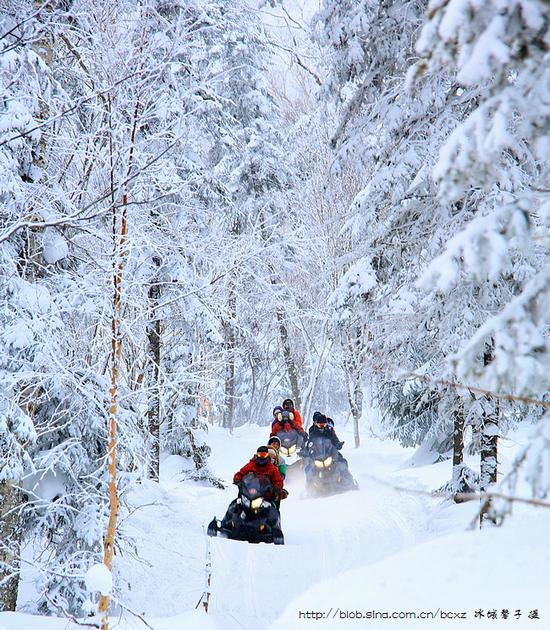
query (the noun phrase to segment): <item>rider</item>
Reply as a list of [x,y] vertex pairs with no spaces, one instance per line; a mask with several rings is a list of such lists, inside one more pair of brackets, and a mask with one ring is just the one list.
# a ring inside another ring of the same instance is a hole
[[294,426],[293,419],[294,418],[290,418],[288,412],[285,412],[281,406],[276,406],[273,410],[273,418],[271,429],[270,437],[275,436],[278,432],[283,431],[289,431]]
[[[268,448],[270,460],[278,469],[284,482],[286,475],[286,463],[282,455],[280,455],[280,439],[276,436],[272,436],[268,442]],[[274,501],[275,506],[280,512],[280,505],[281,499],[287,498],[288,492],[284,487],[282,490],[280,499]]]
[[313,424],[310,428],[308,441],[301,452],[305,457],[309,457],[309,448],[311,445],[311,440],[317,437],[325,437],[330,440],[336,452],[337,460],[347,467],[348,467],[348,462],[339,451],[344,444],[344,441],[340,441],[334,429],[334,422],[332,422],[332,428],[328,422],[330,419],[317,410],[313,415]]
[[[342,447],[345,442],[340,441],[333,427],[330,427],[328,420],[329,420],[325,415],[318,411],[313,414],[313,424],[309,430],[309,441],[316,437],[327,437],[338,452]],[[341,455],[339,457],[343,459]]]
[[283,488],[283,480],[277,467],[270,461],[269,454],[269,450],[267,446],[259,446],[254,457],[234,475],[233,483],[238,485],[244,476],[249,473],[253,473],[259,476],[264,476],[269,478],[272,484],[273,492],[271,497],[265,497],[269,500],[276,501],[280,500]]
[[292,399],[285,399],[282,404],[283,410],[293,414],[294,424],[296,430],[307,440],[307,432],[303,430],[302,419],[300,412],[296,409],[294,403]]
[[278,469],[284,481],[286,474],[286,462],[284,458],[280,453],[281,440],[277,436],[273,436],[269,438],[268,443],[269,455],[272,462]]
[[307,432],[305,432],[302,426],[302,421],[300,413],[294,409],[294,402],[290,399],[286,399],[283,403],[283,407],[278,406],[273,409],[274,421],[272,424],[270,436],[275,436],[278,432],[294,428],[302,437],[304,441],[308,438]]

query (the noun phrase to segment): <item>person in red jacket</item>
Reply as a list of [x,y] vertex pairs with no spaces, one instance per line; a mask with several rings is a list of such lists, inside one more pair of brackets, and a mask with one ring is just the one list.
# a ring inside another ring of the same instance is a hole
[[268,447],[266,446],[259,446],[254,457],[234,475],[233,483],[238,485],[241,480],[247,473],[252,473],[270,478],[273,489],[273,497],[270,499],[277,501],[281,499],[283,487],[283,479],[277,467],[270,461]]
[[302,420],[300,412],[296,409],[294,403],[292,399],[285,399],[282,404],[283,410],[287,411],[293,414],[294,418],[294,425],[297,430],[301,433],[303,432]]
[[290,397],[283,401],[283,406],[282,411],[279,411],[282,407],[275,407],[272,414],[275,416],[275,420],[271,426],[271,436],[276,435],[280,431],[288,431],[288,427],[292,427],[307,441],[307,435],[302,425],[302,417],[297,409],[294,408],[294,402]]

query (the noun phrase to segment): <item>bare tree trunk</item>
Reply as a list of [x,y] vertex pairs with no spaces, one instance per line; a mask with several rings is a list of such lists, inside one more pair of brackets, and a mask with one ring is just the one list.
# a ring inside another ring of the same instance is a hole
[[227,368],[225,384],[225,410],[223,416],[223,427],[232,430],[235,424],[236,383],[236,337],[234,323],[236,320],[236,295],[233,285],[230,290],[229,303],[230,320],[226,326],[226,338],[225,343],[227,354]]
[[[117,444],[116,431],[117,433],[118,390],[122,352],[122,332],[121,328],[122,296],[122,286],[123,272],[126,255],[127,219],[128,196],[126,190],[123,194],[120,217],[120,231],[118,231],[118,213],[114,198],[114,168],[112,138],[112,133],[110,137],[112,223],[112,237],[114,246],[113,259],[113,295],[111,327],[111,385],[109,390],[110,400],[108,433],[109,437],[108,452],[108,479],[109,503],[110,509],[106,535],[104,541],[104,565],[112,572],[119,504],[117,488],[117,471],[116,464]],[[132,169],[140,103],[137,99],[133,115],[128,164],[126,178],[130,175]],[[109,620],[109,595],[101,595],[99,603],[99,610],[101,617],[101,630],[108,630]],[[109,99],[109,118],[111,121],[110,103]]]
[[0,611],[16,611],[19,580],[21,535],[20,508],[22,501],[21,492],[13,482],[7,480],[0,482]]
[[454,502],[459,503],[463,501],[458,497],[464,490],[461,484],[461,475],[464,458],[464,411],[463,407],[460,403],[455,410],[454,415],[453,444],[453,458],[452,485],[454,496]]
[[[486,493],[497,480],[498,464],[498,443],[499,427],[498,414],[495,412],[484,415],[481,432],[480,475],[480,494]],[[495,520],[491,513],[491,500],[486,500],[480,513],[480,527],[487,519],[495,523]]]
[[298,380],[298,375],[296,365],[291,350],[288,333],[283,314],[282,309],[278,308],[276,312],[283,353],[283,355],[287,369],[292,393],[292,397],[295,403],[295,408],[300,409],[301,407],[301,399]]
[[[152,450],[148,473],[149,478],[158,481],[160,474],[159,468],[160,462],[160,374],[161,348],[161,323],[158,313],[158,307],[160,300],[160,288],[158,275],[155,273],[148,291],[149,305],[152,318],[147,325],[148,351],[147,371],[148,411],[147,411],[149,430],[152,442]],[[153,256],[153,263],[158,270],[161,262],[159,256]]]
[[347,374],[348,386],[348,400],[354,423],[354,439],[356,448],[360,447],[359,423],[363,410],[363,395],[361,387],[362,367],[362,355],[364,348],[363,331],[358,325],[355,329],[355,335],[348,342],[349,357],[345,364],[345,370]]
[[[493,410],[491,401],[487,398],[486,403],[487,407],[484,411],[482,420],[481,433],[480,474],[480,494],[486,493],[497,480],[499,420],[498,415],[498,407]],[[487,521],[495,522],[492,512],[491,500],[484,500],[482,504],[482,508],[480,512],[480,527]],[[494,340],[492,339],[490,344],[487,344],[484,356],[484,367],[490,364],[494,357]]]
[[348,389],[348,399],[354,423],[354,440],[356,449],[360,446],[359,421],[362,415],[363,405],[363,396],[359,381],[356,379],[353,385],[353,389]]
[[[108,469],[109,481],[108,485],[110,510],[106,535],[104,541],[104,563],[110,571],[112,571],[119,504],[117,489],[116,458],[117,404],[118,387],[120,372],[120,362],[122,351],[121,322],[121,288],[124,257],[124,246],[126,238],[126,218],[125,214],[127,201],[125,193],[123,199],[123,211],[121,225],[119,252],[115,264],[113,280],[113,311],[111,327],[111,386],[109,392],[110,397],[109,420]],[[101,630],[108,630],[109,595],[101,595],[99,608],[101,615]],[[116,220],[114,215],[113,220],[113,229],[116,229]]]

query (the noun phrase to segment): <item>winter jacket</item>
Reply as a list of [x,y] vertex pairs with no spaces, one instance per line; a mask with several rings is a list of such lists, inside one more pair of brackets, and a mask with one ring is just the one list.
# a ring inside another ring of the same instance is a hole
[[286,476],[286,472],[287,468],[286,462],[283,456],[279,455],[279,463],[278,468],[281,475],[283,479],[284,480]]
[[283,431],[288,431],[294,428],[301,434],[306,438],[307,434],[304,430],[302,424],[302,420],[300,412],[295,410],[291,412],[294,416],[293,420],[288,419],[284,418],[284,416],[282,420],[275,420],[272,424],[270,437],[277,435],[278,432]]
[[277,449],[269,447],[268,452],[269,450],[269,455],[273,464],[277,467],[284,481],[286,474],[286,463],[284,459]]
[[299,411],[295,409],[292,413],[294,414],[294,425],[298,432],[303,433],[304,433],[304,430],[302,424],[302,419],[301,415]]
[[260,465],[256,462],[256,458],[254,457],[234,475],[233,482],[238,484],[245,475],[249,473],[253,473],[257,475],[268,477],[270,480],[274,489],[274,493],[276,496],[280,496],[283,486],[283,479],[277,467],[268,460],[266,464]]
[[325,437],[330,439],[333,446],[338,450],[342,448],[343,442],[340,441],[335,432],[334,429],[328,427],[324,429],[320,429],[314,425],[312,425],[309,430],[309,441],[317,437]]

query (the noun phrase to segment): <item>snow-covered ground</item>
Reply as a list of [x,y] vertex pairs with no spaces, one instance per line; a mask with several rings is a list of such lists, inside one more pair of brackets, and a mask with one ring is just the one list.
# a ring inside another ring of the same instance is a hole
[[[244,427],[232,434],[215,427],[210,432],[212,470],[229,484],[225,491],[187,481],[181,482],[182,459],[173,456],[163,461],[161,485],[147,483],[135,488],[126,498],[130,514],[121,521],[121,528],[135,540],[135,552],[116,557],[115,580],[122,603],[133,612],[121,609],[111,627],[131,630],[146,627],[136,615],[140,615],[156,630],[271,627],[275,630],[305,627],[414,627],[438,629],[442,627],[541,628],[550,626],[549,588],[550,546],[547,542],[550,516],[543,508],[517,507],[514,516],[500,529],[465,531],[478,506],[474,503],[456,506],[417,491],[437,489],[450,477],[450,462],[412,468],[407,465],[414,450],[364,436],[362,448],[355,450],[350,426],[338,429],[346,443],[344,451],[361,491],[320,499],[305,499],[302,478],[289,482],[290,497],[281,506],[285,546],[257,545],[205,537],[205,526],[215,515],[221,518],[236,489],[230,483],[233,473],[244,464],[267,435],[266,428]],[[20,613],[0,613],[0,630],[72,630],[78,627],[66,620],[33,616],[31,591],[26,584]],[[205,589],[207,549],[211,555],[212,572],[209,614],[198,604]],[[501,464],[505,470],[525,432],[515,434],[515,441],[501,442]],[[383,618],[385,613],[398,615],[398,619]],[[377,622],[366,616],[378,612]],[[528,616],[538,610],[538,620]],[[415,621],[409,613],[424,617]]]

